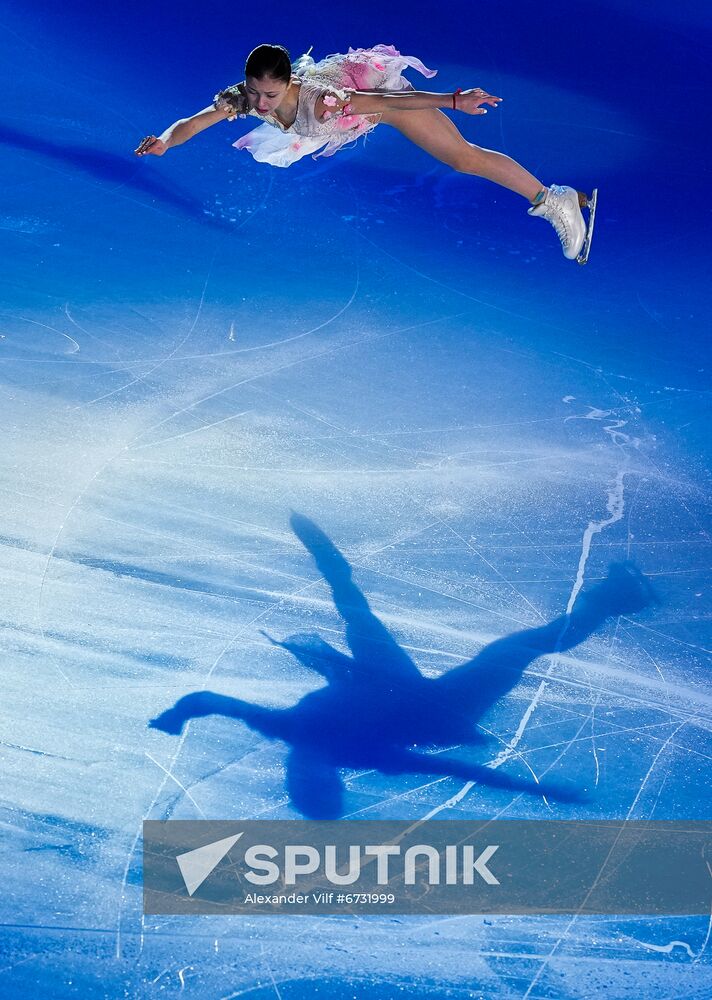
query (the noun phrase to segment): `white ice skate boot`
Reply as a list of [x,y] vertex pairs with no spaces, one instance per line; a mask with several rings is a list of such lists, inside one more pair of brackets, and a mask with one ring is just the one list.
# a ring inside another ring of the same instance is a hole
[[[588,258],[593,229],[597,196],[596,189],[590,199],[568,186],[551,185],[540,202],[529,209],[528,214],[545,219],[551,223],[560,239],[564,255],[568,259],[577,259],[580,264],[585,264]],[[582,206],[589,208],[589,223],[587,228],[581,210]]]

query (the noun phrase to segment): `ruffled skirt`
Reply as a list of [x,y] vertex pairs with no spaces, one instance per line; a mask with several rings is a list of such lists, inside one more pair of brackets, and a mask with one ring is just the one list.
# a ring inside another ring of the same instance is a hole
[[[401,74],[405,68],[413,68],[427,78],[433,77],[437,72],[429,69],[416,57],[402,55],[392,46],[378,45],[372,48],[350,49],[344,54],[333,54],[316,63],[308,53],[301,57],[293,67],[294,75],[304,82],[333,89],[396,91],[413,89],[412,84]],[[318,135],[300,135],[294,126],[285,132],[267,122],[254,129],[234,143],[235,148],[248,150],[256,160],[276,166],[285,167],[307,155],[328,157],[373,129],[378,123],[379,115],[350,115],[325,123],[323,133]]]

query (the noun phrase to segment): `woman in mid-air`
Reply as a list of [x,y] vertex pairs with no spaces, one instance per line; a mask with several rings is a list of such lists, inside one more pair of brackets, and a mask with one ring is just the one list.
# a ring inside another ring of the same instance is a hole
[[[469,143],[440,108],[472,114],[487,114],[484,104],[496,109],[501,99],[478,88],[445,93],[415,91],[401,72],[409,66],[429,78],[436,74],[416,58],[401,55],[394,47],[382,45],[331,55],[316,64],[308,53],[292,65],[287,50],[277,45],[262,44],[252,51],[246,61],[244,81],[218,92],[211,106],[168,127],[160,136],[147,135],[135,151],[138,156],[161,155],[217,122],[250,115],[264,122],[233,144],[239,149],[248,149],[256,160],[284,168],[307,154],[328,156],[381,123],[390,124],[437,159],[462,172],[486,178],[523,196],[530,203],[529,214],[550,221],[560,239],[565,257],[587,262],[596,207],[596,190],[590,198],[570,187],[555,185],[548,187],[507,155]],[[586,226],[581,209],[588,208],[589,218]]]

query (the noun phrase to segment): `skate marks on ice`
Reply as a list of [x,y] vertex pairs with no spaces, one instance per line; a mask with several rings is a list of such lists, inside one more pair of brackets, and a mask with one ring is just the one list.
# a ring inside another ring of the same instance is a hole
[[311,520],[297,513],[290,518],[293,531],[310,554],[328,585],[343,623],[350,655],[341,652],[314,634],[297,634],[282,640],[266,637],[324,678],[326,684],[287,709],[274,709],[210,691],[191,692],[150,722],[150,726],[171,735],[180,735],[187,721],[216,714],[245,723],[266,738],[283,740],[289,747],[286,783],[292,805],[308,819],[336,819],[344,814],[344,786],[340,771],[371,769],[386,775],[418,774],[465,779],[485,786],[536,795],[572,803],[586,797],[586,791],[565,782],[530,780],[434,751],[460,744],[480,746],[487,738],[477,724],[486,713],[515,687],[528,665],[541,656],[570,650],[588,638],[610,618],[643,610],[656,600],[649,583],[632,564],[613,564],[606,579],[580,595],[565,614],[543,626],[521,630],[487,644],[475,657],[435,679],[426,678],[371,609],[363,592],[353,580],[351,566],[329,537]]

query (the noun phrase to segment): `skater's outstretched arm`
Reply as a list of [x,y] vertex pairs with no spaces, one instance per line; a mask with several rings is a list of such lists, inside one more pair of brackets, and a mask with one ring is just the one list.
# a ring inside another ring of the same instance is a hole
[[502,99],[487,92],[481,88],[474,88],[463,91],[459,90],[454,93],[436,93],[421,91],[348,91],[345,99],[328,93],[318,99],[315,108],[316,116],[322,120],[336,114],[380,114],[388,112],[417,111],[432,109],[447,109],[460,111],[473,115],[487,113],[482,104],[497,108]]
[[352,579],[351,566],[329,537],[313,522],[302,515],[294,513],[290,520],[294,532],[313,557],[317,566],[331,589],[336,608],[346,625],[346,638],[355,660],[354,666],[360,674],[371,673],[388,684],[396,680],[420,680],[422,676],[413,662],[383,624],[373,613],[364,594]]
[[162,156],[168,149],[186,142],[200,132],[217,123],[226,120],[230,114],[229,109],[217,110],[212,105],[190,117],[178,120],[166,129],[160,136],[150,135],[146,136],[135,150],[136,156],[153,155]]
[[149,727],[160,730],[171,735],[180,735],[185,723],[193,719],[215,714],[243,721],[253,729],[270,738],[277,738],[281,736],[283,711],[266,708],[238,699],[208,691],[198,691],[185,696],[178,700],[172,708],[165,711],[149,722]]

